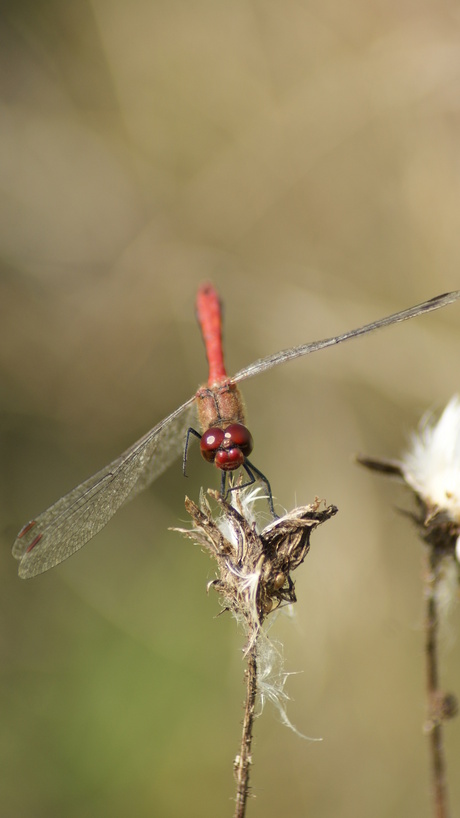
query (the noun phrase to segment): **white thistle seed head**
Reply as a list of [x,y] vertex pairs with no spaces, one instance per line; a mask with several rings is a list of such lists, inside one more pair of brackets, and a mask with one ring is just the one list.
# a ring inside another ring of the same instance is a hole
[[440,619],[444,620],[457,595],[460,557],[460,397],[453,396],[437,421],[428,415],[423,419],[418,432],[413,434],[410,448],[400,461],[358,456],[358,462],[371,470],[402,479],[413,492],[417,503],[415,511],[407,513],[417,526],[421,538],[428,547],[430,581],[433,587]]
[[423,499],[427,506],[446,513],[452,521],[460,523],[460,401],[458,396],[454,396],[447,405],[437,422],[427,417],[423,420],[420,430],[412,436],[412,447],[404,456],[402,462],[402,470],[407,483]]

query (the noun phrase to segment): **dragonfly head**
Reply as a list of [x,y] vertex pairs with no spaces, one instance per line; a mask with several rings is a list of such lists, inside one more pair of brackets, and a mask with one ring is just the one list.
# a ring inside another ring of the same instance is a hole
[[217,427],[211,427],[203,434],[200,444],[201,453],[205,460],[214,464],[223,471],[230,471],[239,468],[252,451],[253,443],[252,435],[244,425],[239,423],[232,423],[224,429]]

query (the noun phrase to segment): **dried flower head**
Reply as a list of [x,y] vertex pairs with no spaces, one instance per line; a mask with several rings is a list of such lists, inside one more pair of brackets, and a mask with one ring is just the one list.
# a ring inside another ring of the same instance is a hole
[[176,529],[205,548],[217,562],[220,575],[208,585],[219,592],[224,608],[232,611],[238,619],[245,622],[250,643],[257,633],[268,613],[283,604],[297,601],[291,573],[303,562],[310,548],[310,537],[313,530],[338,512],[335,506],[324,506],[317,500],[314,504],[296,509],[273,521],[259,532],[253,505],[259,494],[253,490],[249,492],[239,491],[235,499],[237,508],[225,501],[217,492],[209,490],[207,495],[216,501],[220,513],[215,516],[207,497],[202,492],[200,508],[187,497],[185,504],[194,524],[192,530]]
[[[284,671],[282,646],[270,640],[261,626],[268,614],[282,605],[296,601],[292,572],[303,562],[309,550],[311,533],[321,524],[337,513],[336,506],[326,506],[317,500],[311,505],[296,509],[260,528],[254,509],[256,500],[260,498],[260,489],[239,490],[232,498],[236,508],[224,500],[217,492],[209,490],[207,496],[202,492],[199,507],[186,497],[185,506],[193,521],[192,530],[176,529],[205,548],[218,563],[218,577],[207,585],[216,589],[221,597],[223,608],[232,612],[238,622],[244,625],[247,639],[244,654],[248,659],[248,694],[243,730],[242,753],[237,758],[235,765],[237,780],[248,773],[250,739],[257,687],[259,692],[261,709],[268,699],[277,709],[284,724],[300,734],[288,719],[285,708],[288,697],[284,689],[285,682],[289,674]],[[208,497],[217,502],[217,513],[213,512]]]

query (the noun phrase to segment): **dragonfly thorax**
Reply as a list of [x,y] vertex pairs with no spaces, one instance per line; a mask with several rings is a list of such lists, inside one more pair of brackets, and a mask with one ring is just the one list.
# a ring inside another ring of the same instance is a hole
[[234,423],[245,424],[244,404],[238,386],[227,378],[219,383],[200,387],[196,394],[197,413],[202,433],[213,427],[225,428]]

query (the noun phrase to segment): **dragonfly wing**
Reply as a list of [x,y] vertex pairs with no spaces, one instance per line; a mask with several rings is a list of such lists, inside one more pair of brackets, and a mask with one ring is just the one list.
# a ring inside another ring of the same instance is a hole
[[195,409],[195,397],[191,399],[157,425],[110,464],[72,490],[23,528],[13,544],[13,556],[20,561],[19,574],[22,578],[32,577],[55,566],[73,554],[104,527],[121,505],[144,488],[164,471],[182,451],[186,432],[194,417]]
[[392,324],[401,322],[446,306],[460,298],[460,291],[454,291],[436,297],[417,305],[373,322],[357,329],[329,338],[287,349],[266,357],[259,359],[238,372],[230,379],[235,383],[242,381],[282,363],[361,336]]
[[143,491],[179,456],[183,455],[187,432],[190,427],[198,426],[195,396],[189,405],[187,404],[181,407],[180,415],[175,414],[172,422],[166,421],[167,425],[162,427],[160,433],[156,437],[153,455],[147,455],[144,459],[143,466],[125,502],[132,500],[138,494]]

